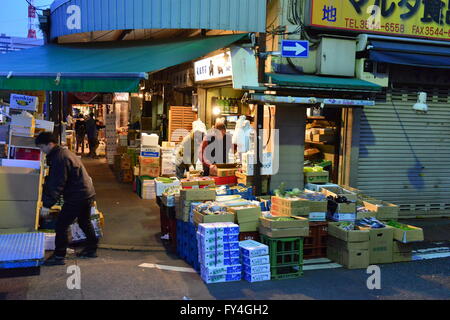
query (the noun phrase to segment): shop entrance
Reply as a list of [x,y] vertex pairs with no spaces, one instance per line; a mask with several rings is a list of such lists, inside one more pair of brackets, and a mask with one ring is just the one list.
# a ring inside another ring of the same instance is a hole
[[[339,173],[341,148],[342,112],[342,108],[327,108],[323,109],[317,108],[312,108],[307,110],[305,141],[305,167],[317,166],[322,167],[325,171],[329,172],[329,177],[328,182],[332,183],[339,184]],[[322,180],[321,184],[328,181]]]

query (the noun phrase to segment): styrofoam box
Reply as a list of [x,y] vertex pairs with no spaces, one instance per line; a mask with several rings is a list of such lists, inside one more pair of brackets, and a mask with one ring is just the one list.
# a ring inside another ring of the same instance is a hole
[[270,265],[271,264],[267,264],[263,265],[257,265],[251,266],[247,265],[243,265],[244,272],[250,274],[271,273],[269,272],[271,272]]
[[233,266],[229,266],[211,267],[208,268],[204,267],[201,268],[202,274],[204,274],[207,276],[211,276],[228,274],[235,273],[242,273],[242,265],[235,265]]
[[241,241],[239,244],[242,255],[249,258],[268,255],[269,253],[269,248],[268,246],[258,242],[251,240],[247,240],[245,241]]
[[270,259],[268,255],[266,256],[261,256],[255,257],[249,258],[251,257],[242,256],[242,260],[243,264],[251,266],[259,265],[263,265],[270,264]]
[[270,281],[271,279],[271,274],[270,272],[268,273],[252,274],[244,273],[244,279],[249,282],[255,282]]

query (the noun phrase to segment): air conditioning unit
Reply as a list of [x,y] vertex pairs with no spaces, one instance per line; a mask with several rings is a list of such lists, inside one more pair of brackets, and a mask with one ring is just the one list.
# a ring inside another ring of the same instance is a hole
[[320,42],[317,59],[318,74],[322,75],[339,76],[354,77],[355,71],[355,63],[356,41],[354,40],[334,38],[329,38],[323,37]]
[[389,68],[388,64],[375,62],[363,58],[356,60],[356,78],[363,80],[379,85],[383,87],[388,87],[389,81]]

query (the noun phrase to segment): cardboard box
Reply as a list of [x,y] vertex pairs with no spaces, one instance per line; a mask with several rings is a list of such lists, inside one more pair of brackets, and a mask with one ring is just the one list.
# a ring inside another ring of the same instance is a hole
[[394,263],[397,262],[407,262],[412,261],[412,245],[410,244],[405,244],[397,241],[393,241],[393,257],[392,259]]
[[369,250],[348,250],[344,248],[340,247],[331,246],[329,245],[327,249],[327,257],[331,260],[343,265],[348,269],[366,269],[369,265]]
[[313,137],[313,142],[324,142],[331,143],[335,141],[335,136],[333,135],[318,134],[314,134]]
[[[238,171],[237,170],[235,174],[237,178],[237,183],[240,184],[250,187],[255,185],[254,178],[255,180],[254,176],[247,175],[244,173]],[[268,190],[269,186],[269,176],[261,176],[262,182],[262,193],[266,193],[270,190]]]
[[0,229],[26,229],[29,231],[33,231],[37,230],[38,224],[39,212],[37,211],[38,201],[0,201]]
[[337,209],[336,212],[339,213],[350,213],[355,214],[356,212],[356,203],[351,203],[349,204],[345,203],[338,203]]
[[278,205],[287,208],[308,208],[309,212],[326,212],[327,210],[327,201],[312,201],[299,198],[283,198],[275,196],[273,197],[272,198],[272,204]]
[[139,175],[142,176],[146,176],[154,178],[156,178],[160,176],[160,169],[159,167],[145,166],[141,166]]
[[328,246],[332,246],[340,248],[344,248],[346,250],[369,250],[369,241],[355,242],[350,242],[342,240],[332,236],[329,236],[327,240],[327,244]]
[[313,135],[332,135],[336,134],[336,129],[334,128],[313,128],[311,129],[310,129]]
[[231,213],[219,215],[205,215],[195,210],[194,211],[194,221],[196,225],[204,223],[228,222],[230,222],[234,223],[235,221],[235,215]]
[[233,168],[235,169],[230,169],[224,168],[222,169],[218,168],[217,171],[217,176],[220,177],[231,177],[235,176],[235,175],[238,170],[239,169]]
[[400,242],[405,243],[424,241],[424,236],[423,229],[409,225],[406,226],[413,229],[411,230],[403,230],[398,228],[394,228],[394,240],[396,240]]
[[237,220],[239,224],[247,222],[258,222],[258,220],[261,216],[262,215],[260,206],[244,206],[242,207],[233,207],[228,209],[228,211],[236,215],[237,219]]
[[340,197],[346,197],[348,201],[355,203],[357,202],[358,198],[356,193],[350,191],[340,187],[324,187],[320,190],[326,197],[331,196],[335,198]]
[[380,229],[369,229],[370,236],[369,253],[369,264],[387,263],[391,263],[393,255],[393,244],[392,246],[394,232],[394,228],[388,227]]
[[258,231],[259,226],[259,222],[257,219],[256,221],[248,222],[238,222],[240,229],[241,232],[254,232]]
[[265,256],[269,255],[269,247],[266,245],[256,241],[250,240],[245,240],[247,241],[243,241],[239,242],[239,246],[241,253],[244,257],[249,257],[249,258],[261,256]]
[[338,227],[339,223],[334,222],[330,222],[328,225],[328,235],[342,240],[348,242],[365,242],[370,241],[370,232],[367,230],[352,230],[348,231]]
[[375,212],[376,212],[376,218],[380,220],[397,219],[398,219],[399,213],[399,208],[397,205],[393,204],[383,201],[380,202],[382,203],[374,203],[371,201],[363,201],[364,207],[370,211]]
[[133,182],[134,174],[133,176],[133,172],[130,168],[129,170],[122,170],[120,173],[120,181],[123,183],[129,183]]
[[158,196],[162,196],[163,193],[167,188],[176,186],[180,186],[180,181],[175,177],[171,177],[172,182],[170,183],[166,183],[162,182],[162,180],[157,178],[155,181],[156,195]]
[[269,229],[262,226],[260,226],[259,229],[260,234],[266,235],[267,236],[271,238],[275,238],[296,237],[308,237],[309,235],[309,227],[307,228],[299,228],[277,229]]
[[356,213],[333,213],[335,214],[331,215],[331,220],[338,222],[354,222],[356,219]]
[[125,155],[122,155],[120,163],[120,168],[123,170],[130,170],[132,167],[132,161],[131,157],[127,154],[123,154]]
[[262,217],[258,220],[260,220],[261,227],[262,226],[269,229],[276,229],[297,228],[309,228],[309,222],[307,218],[299,217],[291,217],[293,221],[277,221],[277,219],[274,219]]
[[195,201],[215,201],[216,199],[216,192],[215,190],[207,189],[184,189],[180,191],[180,197],[184,199],[184,200]]
[[160,167],[160,158],[158,157],[147,157],[139,156],[139,160],[140,166],[153,167]]
[[276,204],[272,204],[271,211],[273,215],[280,216],[308,216],[310,211],[309,207],[294,208],[290,208],[286,207]]
[[329,172],[327,171],[323,171],[325,172],[306,172],[304,173],[305,183],[328,183],[329,181]]
[[40,201],[39,197],[40,181],[40,171],[30,168],[6,167],[0,167],[0,201]]

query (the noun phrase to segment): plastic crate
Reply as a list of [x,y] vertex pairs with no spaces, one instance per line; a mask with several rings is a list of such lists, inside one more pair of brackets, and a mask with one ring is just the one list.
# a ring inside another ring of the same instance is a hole
[[304,237],[304,259],[310,259],[327,257],[327,249],[328,227],[328,222],[310,222],[310,233],[309,237]]
[[296,266],[303,265],[303,238],[299,237],[287,238],[270,238],[264,235],[261,235],[261,242],[269,246],[269,250],[270,262],[271,266],[275,267],[288,266]]
[[271,279],[276,280],[294,279],[303,276],[303,269],[302,265],[297,265],[299,266],[285,266],[271,267]]

